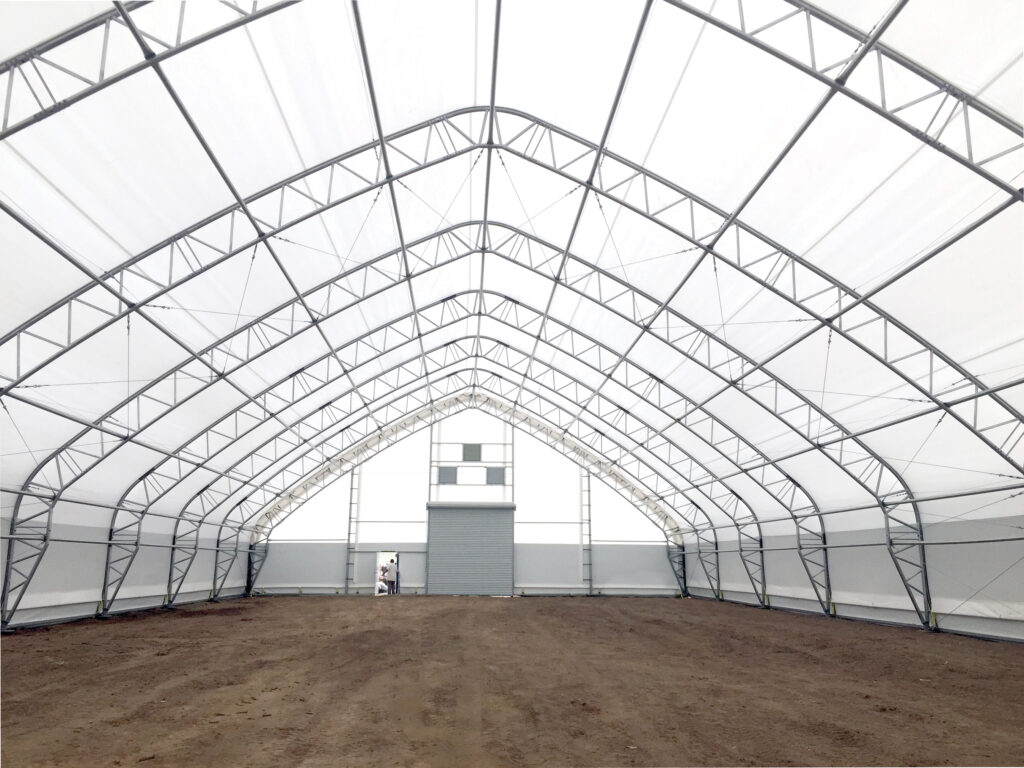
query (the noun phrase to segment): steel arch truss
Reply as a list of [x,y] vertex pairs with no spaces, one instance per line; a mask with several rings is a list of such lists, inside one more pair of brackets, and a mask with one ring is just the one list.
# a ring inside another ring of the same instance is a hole
[[[175,28],[157,28],[152,17],[139,12],[148,2],[129,2],[124,4],[125,10],[153,50],[153,56],[148,58],[138,52],[133,61],[126,60],[126,50],[133,50],[132,34],[124,14],[117,8],[113,8],[54,38],[0,64],[0,141],[122,80],[202,43],[295,4],[299,0],[280,0],[260,5],[223,3],[222,13],[203,13],[182,3],[177,15]],[[61,53],[66,50],[86,57],[86,65],[76,67]],[[110,53],[117,48],[116,58]]]
[[[1010,154],[1019,160],[1024,149],[1021,125],[867,34],[804,0],[788,0],[778,5],[775,18],[765,18],[752,28],[747,11],[760,0],[738,0],[734,3],[715,4],[708,13],[684,0],[664,1],[730,34],[763,51],[846,96],[969,169],[1018,200],[1024,199],[1024,192],[1013,183],[1018,173],[997,162]],[[865,46],[870,48],[859,77],[851,82],[844,74],[844,68]],[[894,101],[890,86],[898,82],[902,98]],[[835,59],[823,51],[847,50],[848,54]]]

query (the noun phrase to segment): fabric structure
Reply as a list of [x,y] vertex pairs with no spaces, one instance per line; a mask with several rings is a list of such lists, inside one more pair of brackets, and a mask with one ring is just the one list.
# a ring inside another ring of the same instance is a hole
[[[542,439],[618,490],[663,530],[682,591],[767,605],[781,592],[771,565],[784,557],[803,574],[790,590],[832,615],[838,601],[910,612],[925,627],[956,611],[991,620],[1024,621],[1024,287],[1022,245],[1024,71],[1021,4],[1001,1],[595,0],[152,2],[0,5],[0,241],[4,245],[0,353],[5,627],[56,590],[102,614],[153,581],[169,605],[185,593],[252,587],[274,526],[335,477],[435,419],[478,407]],[[830,546],[830,535],[860,531],[878,547]],[[789,537],[791,551],[772,554],[765,537]],[[167,539],[164,549],[145,550],[148,535]]]

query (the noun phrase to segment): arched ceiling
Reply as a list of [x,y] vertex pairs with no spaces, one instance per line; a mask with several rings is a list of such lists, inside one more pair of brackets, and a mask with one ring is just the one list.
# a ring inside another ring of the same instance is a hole
[[110,510],[105,601],[125,576],[147,518],[175,521],[169,592],[185,577],[202,526],[218,526],[218,539],[256,536],[350,457],[445,411],[440,402],[517,415],[585,455],[674,521],[670,541],[697,551],[710,581],[719,534],[735,539],[755,595],[765,598],[762,524],[787,521],[802,541],[800,556],[823,609],[828,611],[827,516],[850,513],[886,530],[889,552],[923,623],[930,613],[920,504],[961,494],[1012,494],[1024,486],[1024,399],[1018,319],[1021,204],[1020,40],[993,32],[997,8],[971,18],[993,38],[985,47],[963,40],[951,83],[921,38],[940,33],[921,0],[897,2],[865,25],[803,2],[688,3],[666,0],[615,3],[599,14],[579,3],[337,4],[310,0],[249,6],[119,2],[0,65],[2,99],[0,233],[19,262],[4,264],[14,290],[1,318],[0,393],[5,421],[4,510],[11,518],[2,614],[8,623],[45,552],[52,518],[64,503]]

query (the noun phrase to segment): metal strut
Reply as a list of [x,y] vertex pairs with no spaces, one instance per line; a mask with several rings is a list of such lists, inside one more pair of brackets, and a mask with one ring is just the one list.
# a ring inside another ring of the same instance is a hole
[[579,469],[580,515],[580,561],[581,579],[586,587],[589,595],[593,594],[594,590],[592,545],[591,512],[591,494],[590,473],[582,465]]

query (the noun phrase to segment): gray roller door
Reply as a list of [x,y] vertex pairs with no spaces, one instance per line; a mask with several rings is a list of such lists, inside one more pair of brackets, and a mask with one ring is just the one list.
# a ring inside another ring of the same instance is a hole
[[465,507],[428,505],[428,542],[427,593],[432,594],[511,595],[513,591],[513,529],[514,507],[510,505]]

